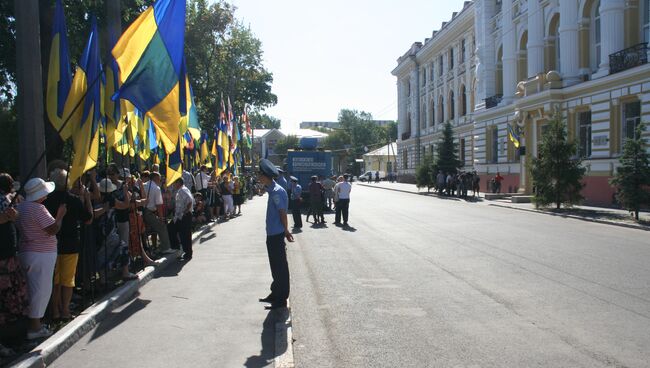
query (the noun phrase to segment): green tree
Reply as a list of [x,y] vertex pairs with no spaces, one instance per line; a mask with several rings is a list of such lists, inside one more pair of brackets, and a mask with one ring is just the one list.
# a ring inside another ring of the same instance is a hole
[[212,131],[221,108],[221,98],[229,97],[234,109],[241,112],[246,105],[260,109],[275,105],[278,99],[271,91],[273,76],[263,65],[263,57],[262,44],[247,27],[243,26],[235,17],[235,7],[227,2],[220,0],[213,3],[206,0],[189,0],[187,9],[186,48],[188,71],[194,91],[199,118],[204,129]]
[[435,180],[434,161],[432,155],[426,155],[421,162],[416,168],[415,176],[416,182],[416,187],[421,188],[426,187],[428,192],[430,192],[430,189],[435,186]]
[[294,135],[289,135],[277,141],[273,151],[277,154],[284,155],[286,154],[288,149],[292,149],[299,146],[299,138]]
[[581,165],[581,160],[576,158],[577,147],[576,142],[568,142],[565,124],[557,112],[545,129],[539,149],[538,158],[533,158],[530,170],[536,190],[533,200],[537,207],[544,207],[554,203],[558,210],[562,204],[571,206],[580,203],[583,199],[581,191],[585,185],[581,182],[586,170]]
[[397,135],[398,133],[397,122],[394,122],[394,121],[383,127],[382,128],[386,137],[386,141],[391,142],[393,142],[397,140]]
[[639,212],[642,207],[650,205],[650,158],[646,150],[645,141],[642,136],[645,129],[645,124],[639,124],[636,130],[634,139],[627,139],[624,144],[623,153],[620,159],[621,165],[610,182],[617,190],[617,198],[624,208],[634,213],[635,219],[639,221]]
[[281,120],[258,111],[254,111],[249,114],[250,125],[254,129],[280,129],[281,125]]
[[453,133],[453,129],[450,122],[447,122],[444,127],[443,134],[437,147],[436,158],[433,168],[436,173],[440,170],[446,174],[456,174],[462,165],[457,155],[457,145],[454,141]]

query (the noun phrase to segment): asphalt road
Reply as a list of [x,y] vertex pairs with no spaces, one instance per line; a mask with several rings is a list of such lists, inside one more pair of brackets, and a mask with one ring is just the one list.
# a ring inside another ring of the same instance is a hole
[[650,232],[524,212],[450,199],[442,199],[355,186],[352,192],[350,230],[334,227],[332,214],[327,216],[327,228],[310,228],[308,223],[289,249],[292,284],[291,297],[296,367],[650,367]]

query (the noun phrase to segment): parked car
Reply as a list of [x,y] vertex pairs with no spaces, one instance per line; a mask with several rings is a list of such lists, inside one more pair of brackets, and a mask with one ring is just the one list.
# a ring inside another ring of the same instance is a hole
[[[370,181],[375,181],[376,179],[376,171],[368,171],[363,174],[359,176],[359,180],[362,181],[368,181],[370,177]],[[379,176],[380,180],[386,180],[386,172],[382,171],[379,171]]]

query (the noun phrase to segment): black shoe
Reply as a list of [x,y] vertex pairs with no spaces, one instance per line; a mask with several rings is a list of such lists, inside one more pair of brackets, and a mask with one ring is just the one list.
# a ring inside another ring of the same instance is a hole
[[273,303],[274,299],[271,295],[267,296],[268,297],[258,299],[259,302],[264,303]]
[[192,259],[192,256],[190,256],[186,254],[184,254],[180,259],[183,261],[188,261]]

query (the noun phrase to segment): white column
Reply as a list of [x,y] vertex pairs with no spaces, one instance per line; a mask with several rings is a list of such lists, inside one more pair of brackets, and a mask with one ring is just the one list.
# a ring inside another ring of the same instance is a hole
[[503,57],[503,97],[502,104],[508,104],[513,101],[517,83],[516,76],[517,67],[516,48],[516,38],[512,16],[512,6],[513,0],[503,0],[502,5],[502,27]]
[[624,47],[624,18],[625,0],[601,0],[600,6],[601,24],[601,60],[598,72],[594,74],[595,78],[609,75],[609,55],[623,49]]
[[580,82],[579,73],[579,46],[578,23],[578,3],[574,0],[560,0],[560,24],[559,28],[560,44],[560,68],[565,86]]
[[528,52],[527,56],[528,70],[528,77],[532,77],[540,73],[544,73],[544,33],[543,12],[541,11],[539,1],[528,1],[528,39],[527,48]]
[[476,50],[477,64],[476,71],[477,87],[475,105],[477,110],[484,106],[485,99],[494,95],[496,90],[495,65],[495,43],[493,38],[491,37],[492,33],[490,23],[495,11],[495,5],[494,1],[486,0],[475,0],[475,16],[474,31],[476,39]]

